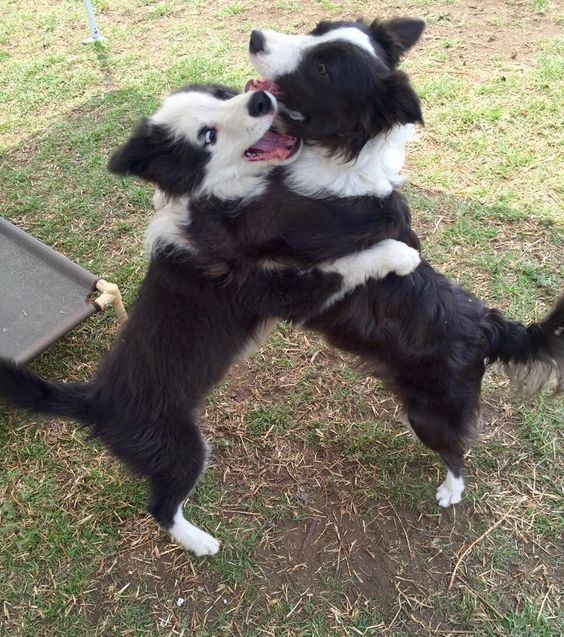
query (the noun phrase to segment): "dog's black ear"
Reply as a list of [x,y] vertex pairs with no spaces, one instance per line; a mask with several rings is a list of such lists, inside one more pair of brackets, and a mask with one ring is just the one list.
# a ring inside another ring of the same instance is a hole
[[144,118],[132,134],[125,144],[112,154],[108,163],[108,168],[110,172],[120,175],[133,175],[145,178],[151,159],[151,150],[153,146],[150,126],[148,119]]
[[203,179],[206,160],[205,152],[191,145],[188,141],[176,138],[165,128],[144,118],[124,145],[114,152],[108,163],[108,171],[120,175],[132,175],[157,185],[167,194],[177,196],[187,194]]
[[426,26],[424,20],[409,18],[394,18],[384,23],[385,28],[395,36],[397,45],[401,50],[402,54],[408,51],[420,38]]
[[374,21],[369,28],[372,34],[387,52],[393,65],[397,64],[402,56],[419,40],[425,28],[425,23],[423,20],[410,18],[396,18],[386,21]]
[[404,124],[413,123],[424,124],[423,119],[420,100],[410,83],[407,75],[399,71],[394,71],[386,81],[387,89],[384,98],[385,102],[384,107],[380,109],[380,113],[384,113],[386,117],[390,118],[391,124]]

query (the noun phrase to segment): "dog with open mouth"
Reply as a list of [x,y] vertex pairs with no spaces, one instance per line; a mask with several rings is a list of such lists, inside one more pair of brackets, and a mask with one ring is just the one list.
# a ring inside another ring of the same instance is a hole
[[[306,322],[306,326],[321,333],[333,345],[358,356],[365,371],[385,381],[402,402],[408,423],[422,442],[440,455],[447,467],[446,479],[435,492],[438,504],[445,507],[460,501],[464,486],[462,473],[465,445],[477,435],[481,382],[486,368],[497,361],[505,364],[511,378],[537,392],[554,376],[557,392],[563,389],[564,347],[564,295],[544,322],[527,326],[505,319],[498,310],[485,308],[479,300],[438,273],[424,260],[411,277],[369,281]],[[304,148],[298,161],[286,168],[284,182],[293,193],[319,200],[340,198],[343,207],[356,207],[365,200],[365,210],[380,214],[382,210],[397,209],[398,168],[403,163],[405,142],[411,137],[414,125],[423,121],[418,99],[405,74],[397,68],[401,58],[423,34],[424,22],[409,18],[398,18],[386,21],[320,22],[310,34],[292,35],[266,30],[253,30],[249,44],[250,62],[262,78],[249,83],[248,88],[268,90],[279,98],[284,132],[302,139]],[[408,210],[397,210],[404,223],[393,226],[398,232],[389,236],[417,246],[418,241],[410,227]]]
[[[197,555],[211,555],[219,550],[219,541],[184,518],[182,505],[205,468],[209,450],[198,428],[198,414],[210,390],[222,379],[230,365],[250,351],[271,319],[303,320],[325,308],[371,277],[381,278],[391,273],[408,276],[421,261],[416,250],[392,239],[375,244],[370,227],[381,228],[380,220],[365,219],[345,226],[339,209],[318,208],[313,216],[318,232],[295,235],[295,225],[306,212],[301,207],[274,222],[260,213],[253,220],[252,234],[261,238],[253,254],[250,247],[242,266],[228,258],[215,258],[214,253],[231,235],[209,232],[205,235],[214,249],[203,253],[191,239],[192,210],[208,211],[212,222],[215,217],[236,224],[239,208],[259,199],[268,209],[270,188],[279,192],[271,196],[285,200],[276,172],[299,157],[300,140],[272,129],[277,110],[277,99],[263,91],[240,94],[220,85],[188,86],[168,97],[153,116],[142,121],[127,141],[110,159],[109,170],[120,175],[135,175],[158,186],[167,200],[148,228],[146,239],[151,261],[129,319],[117,336],[116,342],[89,383],[57,383],[44,380],[26,368],[0,359],[0,396],[10,404],[38,413],[74,418],[132,471],[147,480],[151,493],[149,513],[178,542]],[[289,258],[275,246],[294,245]],[[333,246],[322,254],[317,244]],[[309,267],[297,267],[308,256]]]

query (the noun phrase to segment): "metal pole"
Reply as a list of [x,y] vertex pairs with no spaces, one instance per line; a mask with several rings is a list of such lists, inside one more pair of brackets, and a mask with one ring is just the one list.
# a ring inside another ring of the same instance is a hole
[[83,44],[86,44],[94,42],[100,42],[105,39],[99,32],[96,22],[92,5],[90,0],[84,0],[84,5],[86,10],[87,18],[90,29],[91,35],[87,39],[83,40]]

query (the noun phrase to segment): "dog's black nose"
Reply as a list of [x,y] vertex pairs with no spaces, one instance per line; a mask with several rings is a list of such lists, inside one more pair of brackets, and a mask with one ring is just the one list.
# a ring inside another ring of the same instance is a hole
[[269,113],[273,110],[273,104],[272,100],[268,94],[262,91],[253,94],[248,104],[248,108],[249,114],[253,117],[257,117],[265,115]]
[[264,52],[265,48],[265,38],[261,31],[257,30],[253,30],[251,34],[249,45],[249,50],[251,54],[255,54],[259,53]]

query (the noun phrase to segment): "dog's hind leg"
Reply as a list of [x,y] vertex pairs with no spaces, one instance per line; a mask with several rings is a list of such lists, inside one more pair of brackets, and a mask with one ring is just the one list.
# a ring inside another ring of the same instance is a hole
[[149,511],[160,525],[169,532],[174,540],[198,556],[213,555],[218,552],[220,545],[219,541],[209,534],[189,522],[183,515],[183,504],[191,489],[192,485],[168,477],[161,479],[153,479],[151,483],[152,493]]
[[452,504],[458,504],[462,498],[462,493],[464,490],[464,479],[462,476],[462,469],[463,463],[461,454],[459,462],[454,463],[454,469],[452,464],[448,463],[444,456],[442,456],[447,466],[447,473],[443,483],[438,486],[435,495],[438,505],[444,507],[448,507]]
[[446,480],[436,489],[436,498],[439,505],[445,507],[460,502],[465,487],[463,477],[464,451],[466,443],[473,435],[476,420],[475,411],[460,408],[456,409],[445,408],[445,404],[437,404],[427,403],[425,411],[408,404],[407,413],[409,422],[414,432],[423,444],[440,455],[447,468]]
[[156,475],[150,476],[151,500],[148,509],[158,523],[171,534],[174,540],[198,556],[213,555],[219,551],[220,543],[214,537],[191,524],[183,515],[183,503],[194,487],[200,476],[204,472],[207,456],[207,449],[204,441],[200,439],[195,449],[193,439],[189,448],[182,450],[177,447],[171,454],[175,457],[164,469]]

